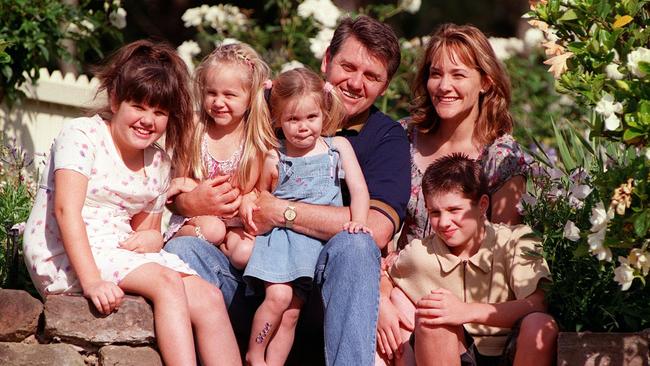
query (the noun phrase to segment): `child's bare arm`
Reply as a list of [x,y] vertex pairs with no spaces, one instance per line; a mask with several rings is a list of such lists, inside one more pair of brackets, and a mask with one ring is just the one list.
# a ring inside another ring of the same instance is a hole
[[240,208],[240,215],[248,232],[257,232],[257,227],[253,220],[253,212],[258,208],[255,202],[258,196],[258,191],[271,191],[276,183],[278,174],[277,165],[279,158],[275,149],[268,152],[260,165],[260,171],[254,188],[242,198],[242,202]]
[[163,246],[163,238],[160,229],[162,217],[162,213],[158,213],[140,212],[132,217],[131,222],[131,226],[134,231],[127,239],[120,243],[121,248],[140,253],[152,253],[159,252]]
[[522,317],[533,312],[546,312],[546,307],[543,290],[538,289],[526,298],[493,304],[483,303],[464,303],[449,291],[441,288],[433,291],[429,294],[424,296],[417,304],[416,314],[420,316],[424,325],[461,325],[467,323],[474,323],[506,328],[511,327]]
[[88,178],[82,174],[68,169],[60,169],[55,172],[54,209],[54,213],[59,227],[64,248],[72,266],[77,275],[85,297],[91,300],[100,313],[108,314],[118,307],[123,299],[124,293],[118,286],[111,282],[102,280],[91,250],[84,222],[81,214],[85,199],[88,182]]
[[350,201],[351,222],[345,224],[344,228],[352,232],[357,232],[361,230],[368,233],[370,229],[366,226],[369,209],[369,195],[367,186],[362,172],[353,149],[349,142],[344,137],[334,137],[333,143],[340,153],[340,158],[345,175],[346,184],[350,193],[351,203]]

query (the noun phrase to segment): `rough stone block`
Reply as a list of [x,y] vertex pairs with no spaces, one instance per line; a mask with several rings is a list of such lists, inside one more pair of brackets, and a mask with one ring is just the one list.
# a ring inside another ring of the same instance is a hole
[[0,341],[19,342],[31,335],[36,333],[37,331],[39,317],[43,310],[43,306],[40,300],[33,297],[25,291],[19,290],[0,289]]
[[153,349],[149,347],[110,346],[104,346],[99,351],[99,366],[162,366],[163,364],[160,355]]
[[52,365],[63,366],[85,366],[83,358],[72,346],[64,344],[49,344],[45,345],[37,344],[9,343],[2,342],[0,345],[0,364],[4,366],[48,366]]
[[561,332],[558,339],[558,353],[557,366],[593,366],[614,365],[627,366],[648,365],[650,360],[649,346],[650,342],[650,333],[646,331],[637,333],[593,333],[587,332],[581,333]]
[[153,315],[151,307],[142,297],[126,296],[117,311],[107,316],[101,315],[90,301],[81,296],[53,295],[46,298],[44,315],[45,319],[45,336],[49,339],[58,339],[64,342],[84,346],[93,345],[100,346],[110,344],[147,345],[155,342],[154,336]]

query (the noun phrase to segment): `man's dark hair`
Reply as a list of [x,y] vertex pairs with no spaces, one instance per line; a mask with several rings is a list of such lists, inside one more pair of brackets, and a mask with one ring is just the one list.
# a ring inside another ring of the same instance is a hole
[[425,197],[433,196],[449,192],[461,192],[476,204],[482,196],[488,194],[487,182],[481,166],[479,162],[470,158],[466,155],[461,153],[454,153],[435,160],[426,170],[422,179],[422,190]]
[[401,52],[398,39],[395,33],[391,27],[369,16],[362,15],[354,19],[348,17],[344,18],[339,24],[336,29],[329,47],[329,57],[332,58],[337,54],[345,40],[352,36],[359,41],[368,51],[372,55],[385,63],[387,70],[388,80],[392,79],[399,66],[401,58]]

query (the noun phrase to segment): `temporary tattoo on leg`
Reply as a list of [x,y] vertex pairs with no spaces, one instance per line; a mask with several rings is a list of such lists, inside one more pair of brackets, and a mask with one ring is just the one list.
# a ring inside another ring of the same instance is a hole
[[260,333],[256,338],[256,343],[260,344],[264,342],[264,340],[268,335],[270,331],[272,325],[270,323],[266,322],[263,329]]

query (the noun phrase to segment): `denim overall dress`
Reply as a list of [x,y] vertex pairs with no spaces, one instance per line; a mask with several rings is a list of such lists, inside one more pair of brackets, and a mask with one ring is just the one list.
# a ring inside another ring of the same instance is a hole
[[[324,242],[283,227],[275,227],[270,232],[256,237],[254,248],[244,273],[244,278],[248,285],[257,293],[263,288],[261,280],[272,283],[292,283],[295,294],[305,299],[312,287],[312,282],[316,264]],[[279,149],[278,180],[273,195],[282,199],[319,205],[342,206],[341,181],[344,177],[340,164],[340,154],[332,145],[332,138],[327,136],[324,140],[328,147],[327,153],[303,157],[290,157],[286,155],[286,150],[283,140]]]

